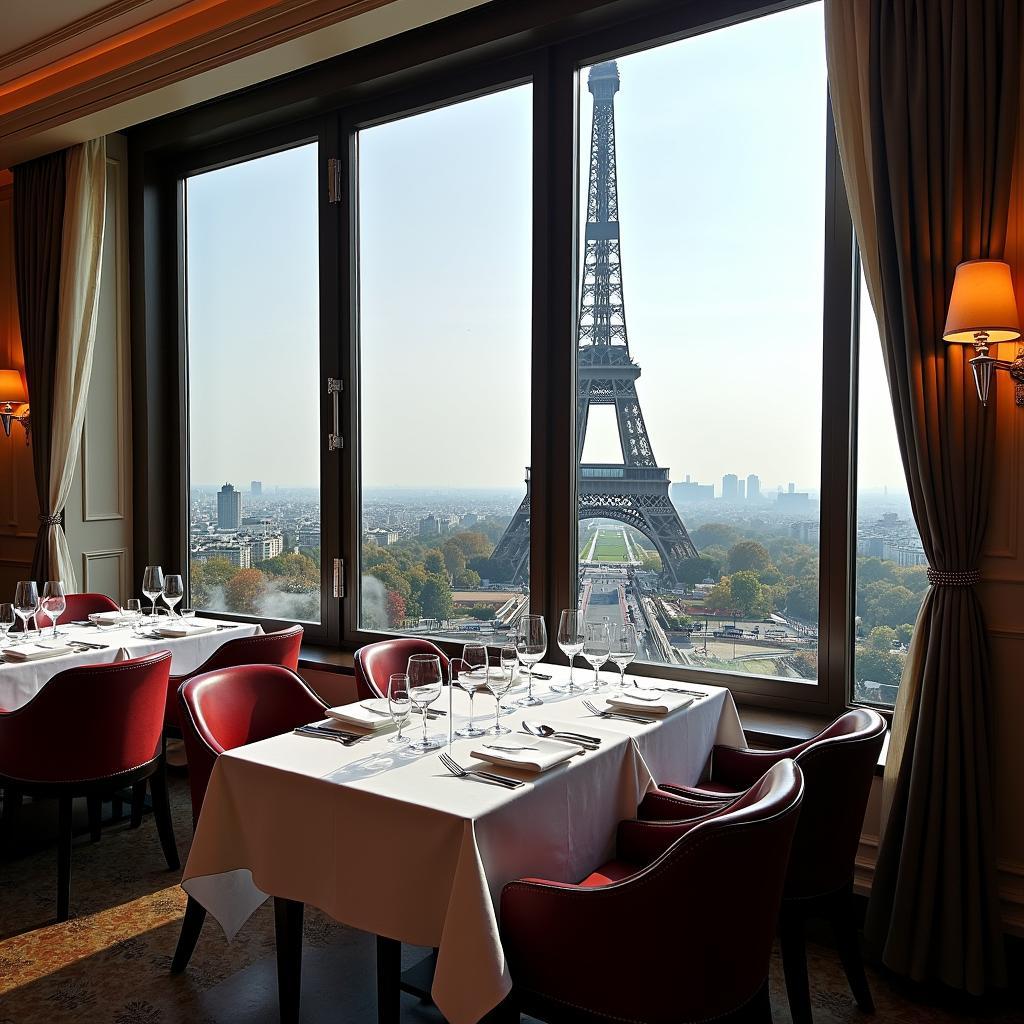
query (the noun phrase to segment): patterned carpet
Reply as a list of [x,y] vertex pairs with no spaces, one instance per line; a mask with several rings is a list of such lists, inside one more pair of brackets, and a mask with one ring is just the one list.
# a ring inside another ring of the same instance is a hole
[[[0,1024],[272,1024],[278,1019],[272,905],[264,905],[229,946],[215,922],[209,920],[187,973],[173,978],[168,972],[186,899],[164,864],[151,816],[136,832],[118,824],[105,829],[100,843],[76,839],[72,864],[72,919],[60,925],[54,923],[56,862],[52,844],[0,866]],[[371,936],[343,927],[315,910],[306,910],[302,1020],[375,1022],[374,942]],[[873,970],[871,978],[878,1011],[873,1020],[895,1024],[941,1024],[984,1020],[996,1024],[1024,1023],[1024,1014],[1004,1007],[981,1015],[952,1011],[936,1000],[913,1003]],[[836,957],[829,948],[813,946],[810,965],[816,1024],[845,1024],[870,1020],[854,1006]],[[171,787],[179,848],[184,862],[191,833],[188,795],[185,781],[177,777]],[[772,996],[777,1024],[790,1022],[777,957],[772,969]],[[404,996],[403,1019],[425,1024],[439,1024],[437,1012]],[[26,829],[46,830],[52,807],[25,807]],[[406,950],[410,962],[426,951]]]

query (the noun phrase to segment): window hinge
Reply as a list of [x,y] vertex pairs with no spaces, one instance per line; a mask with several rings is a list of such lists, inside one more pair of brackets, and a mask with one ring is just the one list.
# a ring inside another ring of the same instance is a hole
[[335,204],[342,202],[342,168],[341,159],[334,157],[330,157],[327,162],[328,178],[328,203]]
[[336,557],[333,561],[333,594],[334,598],[339,599],[344,597],[344,560]]
[[333,432],[328,435],[328,451],[334,451],[342,449],[344,445],[343,437],[340,432],[340,419],[339,396],[343,389],[343,380],[339,378],[327,377],[327,394],[332,398],[333,406]]

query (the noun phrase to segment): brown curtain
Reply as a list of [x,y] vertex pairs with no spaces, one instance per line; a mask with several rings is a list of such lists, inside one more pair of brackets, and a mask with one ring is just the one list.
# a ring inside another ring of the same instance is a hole
[[[12,197],[17,298],[31,418],[33,467],[39,509],[49,508],[49,490],[53,394],[58,346],[62,240],[65,200],[65,155],[63,151],[15,167]],[[41,582],[49,578],[48,532],[50,517],[41,514],[32,567],[32,578]]]
[[[875,238],[873,297],[913,511],[930,565],[931,588],[925,598],[898,698],[886,781],[891,797],[866,922],[866,934],[890,968],[917,981],[936,981],[977,995],[1006,981],[995,866],[990,758],[990,671],[982,611],[974,587],[987,516],[990,467],[989,416],[975,396],[964,346],[945,344],[941,337],[956,264],[966,259],[1003,257],[1018,114],[1020,25],[1017,0],[825,0],[831,87],[836,106],[858,110],[865,129],[858,138],[854,116],[838,131],[848,189],[858,197],[854,216],[873,218],[859,239]],[[857,87],[852,69],[867,60],[867,89]]]

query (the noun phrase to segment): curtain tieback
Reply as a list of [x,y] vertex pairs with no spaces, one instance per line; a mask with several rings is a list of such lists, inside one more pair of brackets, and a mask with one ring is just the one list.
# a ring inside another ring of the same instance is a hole
[[930,584],[934,586],[955,587],[973,586],[980,582],[981,576],[980,570],[976,569],[961,571],[946,571],[938,570],[928,567],[926,573]]
[[37,515],[40,522],[48,526],[60,526],[62,522],[62,513],[46,514],[41,514]]

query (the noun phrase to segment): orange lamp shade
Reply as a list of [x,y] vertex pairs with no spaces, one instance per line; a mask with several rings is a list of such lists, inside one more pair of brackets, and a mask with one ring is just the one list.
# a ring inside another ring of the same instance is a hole
[[20,371],[15,369],[0,369],[0,403],[7,403],[18,404],[26,402],[28,397],[23,377]]
[[1010,267],[1006,262],[991,260],[971,260],[957,266],[943,337],[948,342],[971,344],[977,341],[976,334],[983,333],[988,335],[987,342],[994,343],[1015,340],[1021,333]]

